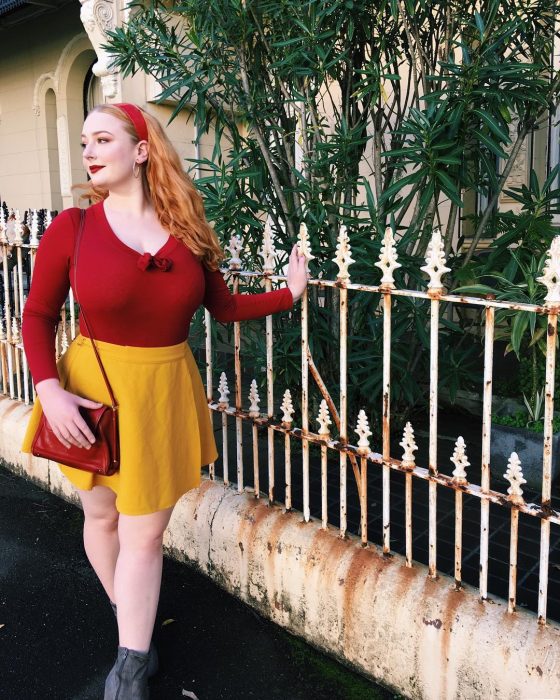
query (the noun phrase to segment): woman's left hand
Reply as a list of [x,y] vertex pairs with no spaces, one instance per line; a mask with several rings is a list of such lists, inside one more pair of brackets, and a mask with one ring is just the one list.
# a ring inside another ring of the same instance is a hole
[[295,244],[292,249],[290,256],[287,275],[287,285],[293,296],[294,302],[300,299],[307,285],[308,276],[307,265],[307,261],[304,255],[299,254],[297,244]]

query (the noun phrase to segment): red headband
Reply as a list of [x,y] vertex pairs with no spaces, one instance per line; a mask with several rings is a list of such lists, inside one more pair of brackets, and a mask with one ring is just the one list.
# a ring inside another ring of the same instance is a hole
[[144,140],[148,141],[148,131],[145,119],[140,109],[135,105],[128,103],[119,103],[111,105],[118,108],[122,111],[126,113],[133,123],[140,141]]

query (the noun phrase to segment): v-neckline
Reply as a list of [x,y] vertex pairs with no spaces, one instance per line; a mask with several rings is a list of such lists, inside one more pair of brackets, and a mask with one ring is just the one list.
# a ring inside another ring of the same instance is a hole
[[175,246],[177,240],[174,236],[170,234],[166,242],[153,254],[148,251],[141,252],[131,247],[119,238],[109,223],[104,206],[104,200],[102,200],[99,207],[101,215],[107,230],[111,236],[111,237],[119,246],[137,257],[141,257],[144,255],[148,254],[154,257],[160,256],[165,252],[170,252]]

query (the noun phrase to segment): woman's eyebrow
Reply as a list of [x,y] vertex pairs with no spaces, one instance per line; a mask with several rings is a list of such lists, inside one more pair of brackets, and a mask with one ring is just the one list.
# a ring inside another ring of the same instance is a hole
[[[110,132],[106,130],[102,130],[93,132],[92,131],[92,135],[96,135],[102,133],[106,133],[112,135],[113,135],[112,132]],[[82,133],[81,136],[81,137],[85,137],[86,135]]]

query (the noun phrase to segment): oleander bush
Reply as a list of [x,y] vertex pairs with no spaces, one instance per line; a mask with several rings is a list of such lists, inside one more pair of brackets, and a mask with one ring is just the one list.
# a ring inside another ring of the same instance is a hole
[[[499,212],[499,199],[527,135],[539,128],[558,103],[559,78],[550,61],[560,8],[553,0],[476,2],[391,0],[183,0],[132,2],[129,24],[107,33],[115,64],[126,76],[141,71],[153,75],[162,86],[158,101],[177,100],[170,118],[193,120],[200,143],[211,134],[213,149],[187,161],[205,201],[207,215],[225,246],[234,233],[243,240],[242,260],[249,269],[259,268],[265,221],[270,220],[278,252],[278,270],[283,269],[302,222],[307,225],[313,258],[308,265],[313,277],[334,279],[338,273],[333,261],[341,225],[348,227],[354,261],[350,268],[352,281],[377,285],[381,273],[375,265],[386,226],[393,227],[401,266],[394,274],[398,288],[426,289],[426,277],[420,270],[434,226],[441,227],[450,273],[443,279],[449,288],[484,285],[500,293],[530,294],[525,285],[537,275],[553,233],[552,213],[558,199],[557,172],[540,184],[536,174],[518,196],[522,213]],[[429,369],[429,304],[423,300],[399,298],[393,300],[392,427],[399,430],[412,413],[425,407]],[[379,295],[349,291],[349,426],[355,424],[358,409],[365,407],[377,438],[380,430],[382,375],[382,320]],[[481,314],[453,312],[441,303],[441,381],[453,398],[460,388],[481,389]],[[310,345],[314,361],[335,401],[339,401],[339,325],[338,290],[310,288]],[[288,323],[285,316],[274,318],[276,396],[289,386],[296,402],[300,377],[299,305]],[[528,347],[539,358],[542,325],[530,317],[519,321],[502,313],[497,326],[520,357]],[[247,327],[244,356],[258,369],[264,365],[264,335]],[[313,387],[310,398],[314,418],[321,396]],[[491,252],[479,252],[479,241],[492,238]],[[534,284],[532,299],[543,298],[544,288]],[[459,219],[470,237],[456,235]],[[538,250],[538,265],[526,260]],[[471,204],[476,197],[484,204],[475,210]],[[262,291],[256,281],[246,289]]]

